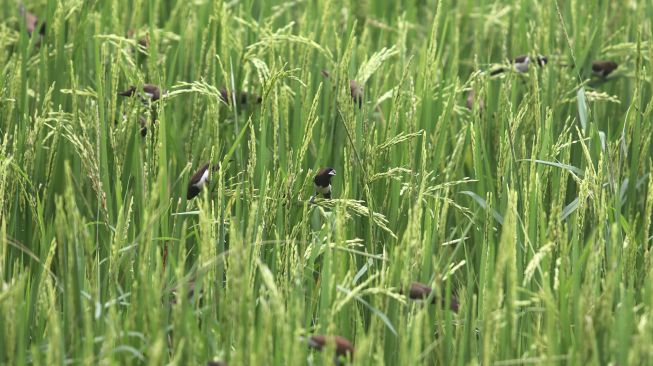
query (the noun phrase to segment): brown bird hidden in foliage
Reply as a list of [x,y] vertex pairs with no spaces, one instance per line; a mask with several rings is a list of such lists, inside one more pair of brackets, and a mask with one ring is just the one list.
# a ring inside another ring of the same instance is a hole
[[[359,109],[362,108],[364,92],[363,87],[359,83],[354,80],[349,80],[350,95],[355,105],[358,105]],[[330,78],[330,72],[327,70],[321,70],[321,74],[326,78]]]
[[[146,117],[142,115],[139,116],[140,130],[141,136],[144,137],[147,135],[148,129],[148,122]],[[157,123],[156,116],[154,112],[151,116],[151,126],[152,126]]]
[[[408,297],[413,300],[424,300],[428,299],[432,292],[432,288],[424,284],[418,282],[414,282],[410,285],[408,293]],[[455,295],[451,295],[450,300],[449,307],[451,311],[457,312],[459,307],[458,299]],[[439,301],[435,295],[432,300],[432,304],[438,304],[438,301],[442,306],[446,306],[445,302],[445,298],[443,298]]]
[[[246,92],[241,92],[236,94],[236,100],[239,105],[245,105],[249,103],[254,104],[260,104],[262,101],[262,97],[254,94],[250,94]],[[220,95],[220,99],[228,105],[232,105],[233,95],[225,88],[223,87],[219,89]]]
[[[189,301],[193,301],[195,297],[197,288],[196,282],[193,280],[188,281],[185,287],[186,291],[186,297]],[[178,296],[180,286],[175,286],[170,291],[171,295],[171,299],[170,301],[173,306],[179,303]],[[200,301],[204,293],[201,287],[198,292],[196,301]]]
[[364,91],[363,90],[362,86],[355,81],[354,80],[350,80],[350,93],[355,105],[358,105],[359,109],[362,108],[363,98]]
[[[467,95],[466,102],[466,106],[469,110],[473,110],[474,104],[476,98],[476,94],[475,90],[471,89],[470,89]],[[482,99],[478,99],[478,110],[481,111],[484,109],[484,103]]]
[[207,364],[207,366],[227,366],[229,365],[225,362],[221,361],[209,361]]
[[618,65],[616,62],[607,60],[606,61],[600,60],[592,62],[592,71],[594,75],[600,78],[605,78],[615,70],[617,69]]
[[335,353],[334,362],[337,364],[341,364],[340,360],[342,356],[351,360],[353,357],[355,350],[353,346],[350,341],[343,337],[337,336],[313,335],[308,338],[308,345],[316,350],[321,351],[326,348],[327,348],[329,343],[335,343]]
[[[34,14],[30,12],[26,11],[24,4],[21,4],[19,8],[21,16],[23,17],[25,23],[25,27],[27,32],[30,36],[36,31],[39,23],[38,17]],[[38,33],[42,38],[45,34],[46,30],[46,25],[44,20],[38,29]]]
[[[146,34],[138,39],[137,43],[142,49],[146,50],[149,48],[150,42],[149,35]],[[134,29],[130,29],[126,34],[127,38],[133,38],[136,36],[136,32]]]

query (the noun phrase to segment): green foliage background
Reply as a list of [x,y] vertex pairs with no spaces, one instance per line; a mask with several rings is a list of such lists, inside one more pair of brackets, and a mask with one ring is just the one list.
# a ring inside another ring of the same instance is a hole
[[[355,365],[649,364],[653,353],[651,230],[653,183],[651,176],[652,1],[357,0],[109,1],[54,0],[29,2],[25,7],[47,23],[46,37],[28,36],[16,2],[0,2],[0,363],[9,365],[98,364],[201,365],[210,360],[226,360],[232,365],[331,365],[331,355],[310,352],[300,336],[338,333],[356,344]],[[141,138],[138,114],[150,113],[137,99],[119,98],[117,92],[146,82],[161,85],[169,93],[153,106],[158,122]],[[441,298],[457,294],[460,311],[409,302],[399,291],[412,281],[428,283]],[[544,67],[492,77],[486,72],[520,54],[547,54],[550,62]],[[207,160],[223,164],[199,199],[185,200],[188,177]],[[326,165],[335,167],[334,200],[309,205],[315,171]],[[262,96],[262,104],[231,107],[220,100],[221,86]],[[620,67],[606,82],[590,78],[592,60],[616,60]],[[348,78],[365,86],[362,110],[351,102]],[[472,112],[464,106],[470,89],[477,92]],[[139,38],[148,35],[149,47],[137,47]]]

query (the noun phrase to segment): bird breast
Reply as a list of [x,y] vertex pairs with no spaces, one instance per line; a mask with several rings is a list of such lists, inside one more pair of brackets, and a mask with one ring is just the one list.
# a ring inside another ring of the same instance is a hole
[[522,73],[524,73],[528,71],[529,62],[529,58],[527,57],[521,62],[515,62],[514,66],[516,71]]
[[331,191],[331,186],[329,183],[329,185],[325,187],[317,185],[315,185],[316,191],[321,194],[329,194]]
[[206,183],[208,181],[209,175],[209,169],[206,169],[199,180],[195,185],[199,188],[203,188],[203,187]]

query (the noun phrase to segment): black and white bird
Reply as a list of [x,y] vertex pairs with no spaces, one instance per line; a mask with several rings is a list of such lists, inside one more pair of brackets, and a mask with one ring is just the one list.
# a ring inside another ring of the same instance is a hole
[[594,75],[600,78],[605,78],[615,70],[617,69],[618,65],[616,62],[607,60],[600,60],[592,62],[592,71]]
[[212,170],[217,170],[218,166],[210,167],[210,163],[206,163],[197,171],[193,175],[190,179],[188,186],[187,193],[187,199],[189,200],[199,195],[201,191],[210,179],[210,174]]
[[[512,61],[512,65],[514,70],[519,73],[524,73],[528,72],[529,66],[531,60],[530,56],[526,55],[521,55],[516,57]],[[538,55],[535,59],[537,63],[537,65],[541,67],[545,66],[548,62],[548,58],[542,55]],[[490,75],[493,76],[507,71],[505,67],[501,67],[490,72]]]
[[[137,93],[137,87],[132,85],[126,90],[117,95],[127,97],[132,97],[137,94],[138,96],[144,104],[148,104],[148,102],[155,102],[160,99],[162,94],[161,90],[158,86],[151,84],[143,84],[142,91]],[[162,93],[165,94],[165,91]]]
[[322,194],[325,199],[331,199],[331,178],[336,175],[336,171],[330,167],[326,167],[321,169],[320,169],[313,179],[316,192],[316,195],[311,197],[310,202],[313,202],[317,195]]

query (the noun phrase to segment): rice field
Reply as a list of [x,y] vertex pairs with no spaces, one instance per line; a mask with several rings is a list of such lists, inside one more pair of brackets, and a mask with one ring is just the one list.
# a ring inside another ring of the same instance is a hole
[[0,7],[0,365],[227,365],[653,365],[652,157],[653,71],[653,1],[417,0],[231,0],[157,1],[5,0]]

